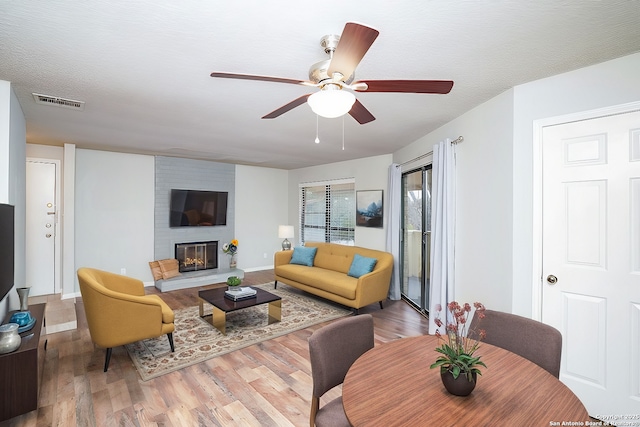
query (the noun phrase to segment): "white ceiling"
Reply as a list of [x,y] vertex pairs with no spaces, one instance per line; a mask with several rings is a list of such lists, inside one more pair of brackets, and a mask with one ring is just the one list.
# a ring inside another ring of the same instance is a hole
[[[183,0],[69,0],[64,2],[47,0],[13,1],[0,1],[0,80],[11,81],[26,117],[28,143],[55,145],[72,142],[78,147],[199,158],[232,163],[291,169],[394,152],[472,108],[516,85],[640,51],[640,0],[479,0],[347,1],[334,4],[296,0],[244,1]],[[327,58],[318,42],[324,34],[339,34],[348,20],[377,28],[381,33],[356,70],[356,79],[447,79],[456,82],[449,95],[355,93],[377,120],[361,126],[347,114],[344,119],[345,151],[341,150],[343,119],[319,119],[320,144],[315,145],[316,117],[305,104],[273,120],[261,120],[263,115],[314,89],[281,83],[210,78],[211,71],[257,74],[305,80],[311,64]],[[84,112],[35,104],[32,92],[87,102]]]

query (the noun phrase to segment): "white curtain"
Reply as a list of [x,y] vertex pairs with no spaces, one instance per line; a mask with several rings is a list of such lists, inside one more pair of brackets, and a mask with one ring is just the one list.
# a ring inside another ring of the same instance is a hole
[[391,280],[391,284],[389,292],[389,299],[398,301],[401,297],[399,264],[400,258],[400,228],[402,219],[401,216],[401,171],[400,166],[394,163],[389,166],[387,198],[387,222],[386,251],[392,254],[394,258],[393,270]]
[[[455,192],[455,168],[454,147],[448,139],[435,145],[433,149],[432,182],[431,257],[429,320],[429,334],[436,334],[437,327],[434,322],[437,304],[442,307],[441,318],[446,323],[446,305],[454,297],[454,270]],[[445,333],[444,327],[440,332]]]

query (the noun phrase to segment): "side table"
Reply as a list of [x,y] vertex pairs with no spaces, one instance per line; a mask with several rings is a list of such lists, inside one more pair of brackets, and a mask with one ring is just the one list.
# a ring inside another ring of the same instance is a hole
[[[29,305],[29,309],[36,322],[31,330],[21,333],[22,340],[21,345],[16,351],[0,355],[0,390],[5,391],[0,402],[0,422],[31,411],[37,409],[39,389],[42,377],[46,346],[46,337],[41,334],[45,319],[45,303]],[[14,311],[9,312],[3,323],[7,323]]]

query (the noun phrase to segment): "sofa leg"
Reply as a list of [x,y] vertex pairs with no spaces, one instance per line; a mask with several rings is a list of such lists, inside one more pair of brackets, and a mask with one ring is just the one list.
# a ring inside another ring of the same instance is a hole
[[384,307],[383,306],[383,302],[381,301],[378,303],[380,304],[380,308],[383,309]]
[[171,352],[173,352],[175,351],[173,338],[172,333],[168,333],[167,336],[170,344],[171,350]]
[[355,315],[359,315],[360,313],[359,314],[359,310],[358,308],[354,308],[353,310],[353,314]]
[[107,348],[106,351],[105,363],[104,368],[104,372],[107,372],[111,356],[112,352],[112,348]]
[[278,288],[277,287],[277,280],[275,280],[274,283],[274,289]]

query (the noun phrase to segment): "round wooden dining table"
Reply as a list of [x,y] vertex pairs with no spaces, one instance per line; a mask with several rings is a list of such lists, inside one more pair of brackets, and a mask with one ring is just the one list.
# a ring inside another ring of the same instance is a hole
[[521,426],[586,425],[590,418],[583,404],[571,390],[554,376],[532,362],[507,350],[482,342],[476,353],[487,366],[478,378],[476,387],[469,396],[461,397],[449,394],[441,382],[439,369],[429,369],[439,354],[435,352],[438,342],[437,336],[425,335],[417,337],[404,338],[376,346],[358,358],[348,371],[342,389],[343,406],[348,419],[352,426]]

